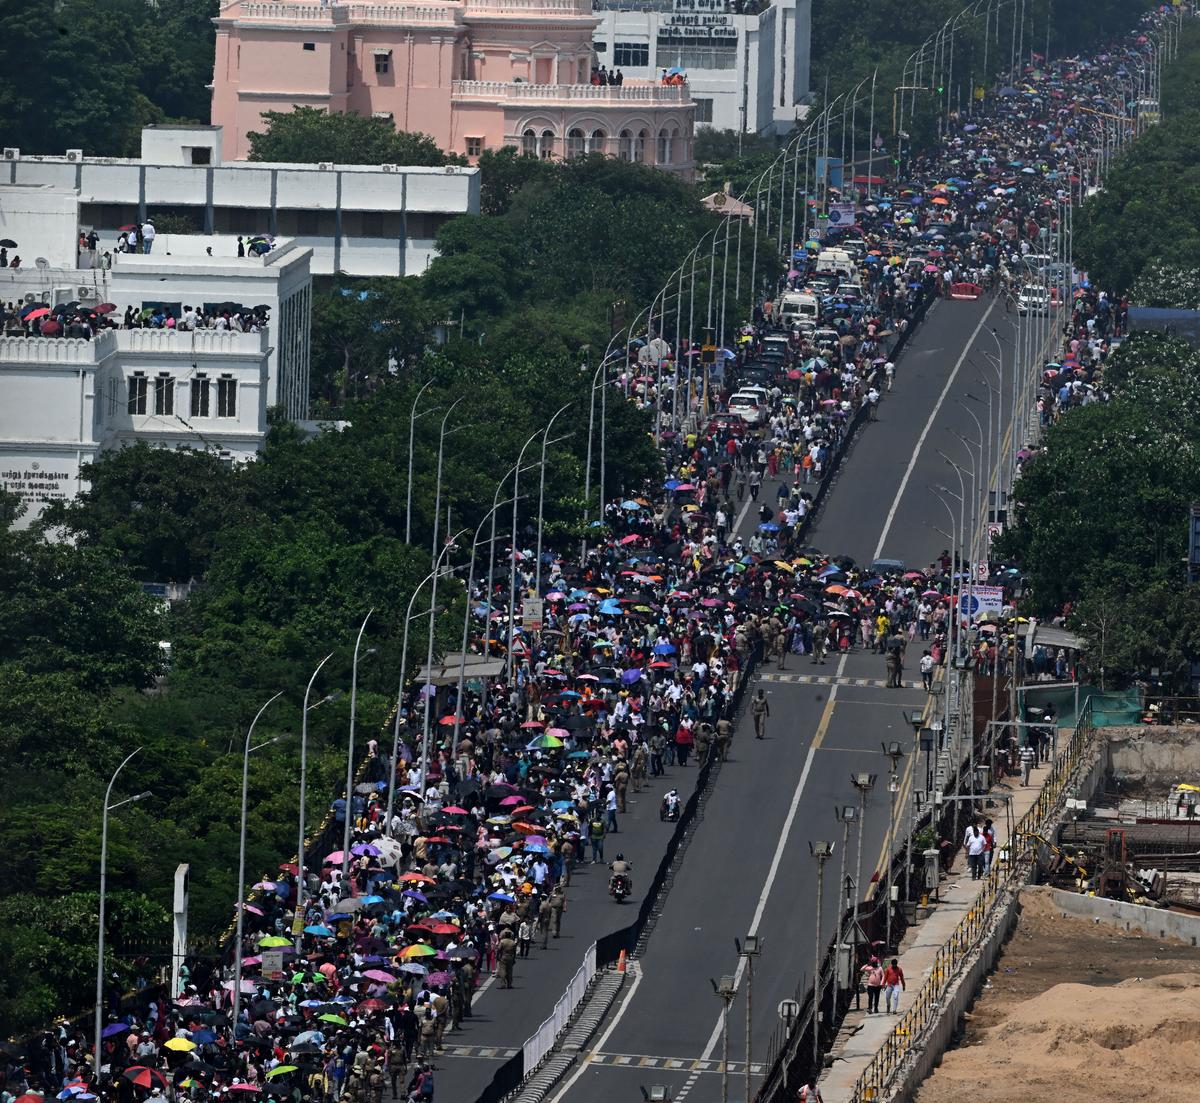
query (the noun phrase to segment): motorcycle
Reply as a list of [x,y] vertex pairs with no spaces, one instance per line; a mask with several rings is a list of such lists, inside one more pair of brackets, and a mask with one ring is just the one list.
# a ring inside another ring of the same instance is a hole
[[681,805],[678,798],[664,797],[660,805],[660,821],[665,822],[676,822],[680,819]]
[[632,886],[630,877],[626,874],[614,874],[610,879],[609,892],[618,903],[623,903],[626,897],[630,895]]

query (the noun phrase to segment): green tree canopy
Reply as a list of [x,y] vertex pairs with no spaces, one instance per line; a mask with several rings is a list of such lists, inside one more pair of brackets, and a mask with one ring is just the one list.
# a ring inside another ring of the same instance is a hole
[[250,161],[310,163],[326,161],[343,164],[441,166],[454,160],[441,151],[432,138],[422,133],[397,131],[392,123],[385,119],[348,113],[329,113],[319,108],[296,106],[289,112],[264,112],[265,131],[249,133]]

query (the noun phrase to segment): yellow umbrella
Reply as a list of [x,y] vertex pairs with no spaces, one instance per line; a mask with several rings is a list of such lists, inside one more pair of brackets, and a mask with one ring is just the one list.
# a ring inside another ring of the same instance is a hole
[[266,1079],[272,1079],[278,1076],[284,1075],[291,1072],[297,1071],[298,1067],[294,1065],[280,1065],[275,1067],[266,1073]]
[[794,568],[786,562],[782,561],[774,561],[774,565],[790,573],[794,573]]
[[172,1050],[185,1052],[193,1050],[197,1048],[195,1043],[185,1038],[179,1037],[174,1037],[164,1043],[165,1047]]

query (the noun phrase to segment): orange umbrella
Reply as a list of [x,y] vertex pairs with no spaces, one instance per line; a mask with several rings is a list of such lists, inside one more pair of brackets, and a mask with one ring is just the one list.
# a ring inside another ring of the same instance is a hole
[[429,884],[435,884],[437,879],[415,872],[409,872],[402,875],[399,880],[403,882],[421,882]]
[[529,834],[540,833],[543,829],[536,825],[523,822],[514,822],[510,826],[518,832],[524,834]]

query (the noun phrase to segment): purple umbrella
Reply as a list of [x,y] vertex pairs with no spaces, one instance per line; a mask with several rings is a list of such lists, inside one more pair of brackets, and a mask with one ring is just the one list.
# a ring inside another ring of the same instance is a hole
[[621,684],[630,685],[634,684],[642,678],[642,670],[639,668],[632,668],[623,672],[621,676]]
[[418,901],[419,903],[426,904],[428,903],[428,898],[419,892],[412,890],[405,890],[402,894],[402,896]]
[[133,1029],[128,1023],[114,1023],[104,1028],[102,1032],[102,1038],[108,1038],[120,1034],[127,1034]]
[[437,986],[449,984],[452,980],[451,974],[444,971],[439,971],[427,975],[425,979],[426,986]]

